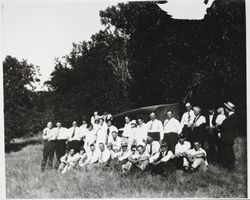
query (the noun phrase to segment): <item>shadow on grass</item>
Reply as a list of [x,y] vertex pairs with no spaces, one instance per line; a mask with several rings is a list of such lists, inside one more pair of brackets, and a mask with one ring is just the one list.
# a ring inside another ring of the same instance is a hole
[[5,144],[5,153],[16,152],[21,150],[25,147],[29,145],[43,144],[42,143],[42,141],[40,139],[36,138],[32,139],[26,140],[19,142],[15,142],[7,144]]

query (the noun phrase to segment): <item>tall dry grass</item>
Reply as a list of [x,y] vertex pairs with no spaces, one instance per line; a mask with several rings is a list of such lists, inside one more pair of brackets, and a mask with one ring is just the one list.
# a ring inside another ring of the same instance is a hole
[[124,178],[118,171],[96,169],[95,171],[74,171],[70,174],[60,175],[54,170],[46,171],[41,174],[40,166],[42,155],[42,145],[40,144],[26,146],[20,151],[16,152],[6,153],[6,194],[7,198],[109,198],[111,197],[122,198],[162,197],[246,197],[247,193],[246,154],[246,139],[241,138],[237,138],[235,142],[235,148],[237,160],[236,164],[237,172],[229,172],[217,166],[210,165],[208,172],[199,172],[192,174],[184,174],[181,182],[177,179],[175,173],[171,173],[165,177],[158,175],[153,175],[149,173],[138,173],[130,174]]

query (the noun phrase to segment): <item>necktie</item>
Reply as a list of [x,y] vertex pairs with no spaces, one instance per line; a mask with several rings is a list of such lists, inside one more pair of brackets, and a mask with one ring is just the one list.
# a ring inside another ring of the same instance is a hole
[[152,152],[152,142],[150,145],[150,151],[149,153],[151,156]]
[[108,137],[109,136],[110,130],[110,128],[108,128],[107,133]]
[[153,122],[152,120],[149,130],[152,130],[153,128]]
[[72,135],[71,137],[72,139],[75,135],[75,127]]
[[166,152],[160,152],[160,154],[158,158],[157,158],[155,162],[158,162],[159,161],[164,157],[165,153]]
[[188,112],[188,123],[190,123],[191,117],[190,112]]

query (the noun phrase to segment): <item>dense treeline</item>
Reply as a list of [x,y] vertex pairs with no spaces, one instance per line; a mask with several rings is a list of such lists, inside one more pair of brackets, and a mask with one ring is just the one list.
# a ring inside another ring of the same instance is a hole
[[[47,119],[60,120],[68,127],[73,119],[80,120],[84,115],[89,117],[95,109],[101,112],[108,111],[115,114],[132,108],[156,104],[190,101],[203,107],[217,106],[226,100],[230,100],[236,104],[239,109],[244,111],[241,115],[242,121],[245,126],[246,90],[246,62],[245,7],[244,1],[238,1],[216,0],[203,21],[176,20],[171,18],[158,7],[155,2],[136,2],[122,3],[108,8],[100,13],[101,22],[105,28],[92,36],[90,41],[84,41],[73,45],[72,51],[62,59],[56,59],[55,68],[51,75],[51,79],[46,83],[50,90],[46,92],[33,93],[33,107],[43,114],[40,124],[44,123]],[[11,112],[9,118],[6,113],[6,120],[11,120]],[[9,94],[5,94],[5,99],[9,98]],[[39,106],[36,101],[40,101]]]

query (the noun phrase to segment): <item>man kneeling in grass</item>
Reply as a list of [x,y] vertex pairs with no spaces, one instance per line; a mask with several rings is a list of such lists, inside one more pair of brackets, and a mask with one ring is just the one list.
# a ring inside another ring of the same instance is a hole
[[163,174],[167,171],[173,168],[172,158],[174,157],[173,152],[168,148],[168,144],[166,143],[162,143],[160,147],[160,151],[154,155],[155,156],[150,157],[149,161],[152,172]]
[[149,162],[149,155],[146,150],[145,152],[145,147],[142,145],[138,145],[136,148],[137,152],[135,152],[128,157],[128,161],[127,162],[123,167],[123,173],[125,173],[131,170],[134,165],[136,167],[143,171],[145,170]]
[[191,172],[196,171],[200,166],[204,172],[207,168],[208,163],[207,165],[206,157],[207,155],[205,150],[201,148],[201,146],[199,142],[194,142],[194,148],[193,148],[188,151],[188,156],[187,156]]
[[58,169],[58,172],[64,174],[68,171],[74,168],[75,168],[77,157],[78,159],[78,152],[76,155],[74,149],[72,149],[62,157],[61,158],[60,160],[61,162]]

